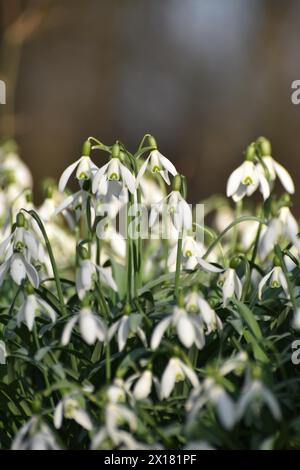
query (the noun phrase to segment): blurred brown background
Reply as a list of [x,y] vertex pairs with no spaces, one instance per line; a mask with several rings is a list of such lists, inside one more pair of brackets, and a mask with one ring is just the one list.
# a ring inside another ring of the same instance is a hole
[[227,176],[238,163],[245,145],[260,135],[266,135],[273,143],[273,155],[287,166],[299,187],[300,123],[300,106],[291,105],[291,82],[300,78],[300,1],[293,0],[28,0],[1,0],[0,4],[1,50],[0,78],[6,80],[8,89],[7,104],[0,106],[0,137],[15,135],[20,145],[22,156],[32,170],[36,183],[46,176],[57,177],[70,162],[80,156],[81,142],[90,134],[110,144],[118,137],[133,150],[143,134],[149,132],[156,136],[161,151],[175,162],[179,170],[187,175],[190,185],[190,200],[195,201],[216,191],[224,193]]

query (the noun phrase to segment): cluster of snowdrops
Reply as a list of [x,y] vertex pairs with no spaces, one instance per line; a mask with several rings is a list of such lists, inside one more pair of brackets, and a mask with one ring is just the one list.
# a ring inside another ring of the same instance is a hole
[[[192,206],[188,204],[188,185],[186,179],[158,149],[155,138],[147,133],[133,154],[120,141],[108,146],[91,136],[83,143],[82,156],[64,171],[57,186],[50,178],[43,183],[44,201],[38,208],[33,202],[31,173],[19,156],[16,144],[8,140],[0,148],[0,449],[269,449],[300,448],[300,368],[292,359],[292,345],[300,328],[300,285],[298,224],[292,212],[293,181],[287,170],[273,157],[270,142],[262,136],[250,144],[228,179],[226,196],[214,196],[202,202],[205,218],[199,222]],[[134,210],[140,204],[149,209],[149,224],[156,237],[128,236]],[[120,231],[116,219],[122,211],[126,233]],[[160,236],[162,216],[169,236]]]

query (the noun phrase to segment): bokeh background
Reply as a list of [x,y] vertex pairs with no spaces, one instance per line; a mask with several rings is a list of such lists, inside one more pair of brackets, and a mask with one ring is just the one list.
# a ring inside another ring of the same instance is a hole
[[[111,144],[117,137],[133,150],[144,133],[149,132],[156,136],[161,151],[176,163],[178,170],[187,175],[190,186],[189,199],[194,202],[215,192],[224,192],[228,175],[239,162],[245,146],[261,134],[269,137],[273,144],[273,156],[283,162],[292,173],[296,183],[300,187],[300,107],[291,104],[291,82],[300,78],[300,0],[16,0],[0,0],[1,55],[0,76],[7,84],[7,104],[0,106],[0,133],[2,138],[16,136],[22,156],[33,172],[39,198],[39,181],[48,176],[58,177],[68,163],[80,156],[81,143],[89,134]],[[300,204],[295,203],[300,216]]]

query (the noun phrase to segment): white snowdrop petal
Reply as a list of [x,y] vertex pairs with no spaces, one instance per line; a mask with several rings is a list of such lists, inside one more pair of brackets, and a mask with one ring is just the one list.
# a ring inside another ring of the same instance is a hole
[[90,345],[94,344],[94,343],[96,339],[96,322],[92,313],[87,309],[82,309],[79,315],[79,322],[80,332],[85,342]]
[[54,420],[53,418],[55,428],[58,429],[60,428],[62,423],[63,417],[63,411],[64,405],[63,400],[61,400],[56,407],[54,413]]
[[152,385],[152,375],[151,371],[145,371],[136,383],[134,387],[133,394],[135,398],[135,399],[140,400],[147,398],[151,391]]
[[150,345],[151,349],[154,350],[158,347],[165,332],[171,323],[172,319],[170,316],[159,322],[159,323],[155,328],[152,334]]
[[58,188],[60,192],[63,192],[66,186],[71,175],[77,166],[81,161],[83,157],[81,157],[65,169],[61,176],[58,184]]
[[170,173],[174,176],[177,174],[177,171],[175,167],[171,162],[170,160],[169,160],[160,153],[159,154],[159,159],[163,167]]
[[88,414],[85,410],[81,409],[76,409],[74,412],[73,419],[81,426],[85,429],[89,431],[90,431],[93,429],[93,425],[91,420]]
[[243,169],[241,166],[232,172],[228,180],[227,185],[226,191],[227,197],[231,197],[234,193],[235,194],[238,189],[240,185],[242,175],[243,171]]
[[22,281],[26,278],[26,269],[24,261],[19,255],[15,255],[17,256],[14,256],[11,262],[10,269],[10,273],[12,278],[16,284],[21,285]]
[[135,192],[136,188],[136,183],[135,178],[132,174],[128,169],[127,167],[126,167],[122,164],[120,164],[120,169],[123,181],[124,181],[129,190],[132,194]]
[[295,190],[294,184],[292,179],[290,175],[286,169],[280,164],[274,160],[273,160],[276,173],[285,190],[290,194],[294,194]]
[[167,398],[169,397],[173,389],[175,384],[176,376],[177,369],[175,359],[171,359],[168,364],[162,376],[160,388],[160,392],[161,396],[162,399]]
[[195,340],[195,334],[193,325],[189,319],[187,315],[181,314],[181,316],[178,321],[176,326],[177,332],[177,334],[181,342],[186,348],[190,348],[194,342]]
[[261,301],[262,295],[262,293],[263,289],[267,282],[270,277],[272,276],[274,269],[273,269],[263,277],[260,282],[258,286],[258,297]]
[[69,343],[72,331],[78,319],[78,315],[75,315],[74,317],[69,320],[64,328],[62,335],[61,342],[63,346],[67,345]]
[[118,347],[120,352],[123,350],[126,344],[129,333],[129,317],[127,316],[123,316],[120,322],[118,330]]
[[104,176],[110,164],[110,162],[98,169],[93,178],[92,187],[92,192],[95,193],[99,190],[98,189],[99,184]]
[[32,331],[34,323],[35,315],[38,306],[34,295],[29,295],[26,300],[24,310],[24,319],[29,331]]
[[140,185],[141,179],[143,176],[147,168],[149,162],[150,156],[151,155],[149,155],[140,168],[140,169],[137,175],[136,180],[136,188]]

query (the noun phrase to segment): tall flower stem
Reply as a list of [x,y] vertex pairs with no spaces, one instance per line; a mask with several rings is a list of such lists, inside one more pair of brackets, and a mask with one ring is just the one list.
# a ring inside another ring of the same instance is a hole
[[287,283],[289,293],[291,302],[294,309],[294,311],[296,311],[298,306],[297,305],[297,301],[294,292],[293,286],[290,280],[288,271],[284,260],[283,255],[281,248],[277,245],[275,247],[275,253],[278,258],[279,258],[282,270],[283,270]]
[[182,248],[182,233],[183,232],[179,233],[179,236],[177,244],[177,250],[176,263],[175,282],[174,298],[177,299],[178,295],[181,266]]
[[111,358],[110,349],[110,345],[109,341],[107,341],[105,355],[105,360],[106,378],[106,383],[109,384],[111,380]]
[[[262,229],[263,222],[259,222],[259,224],[256,235],[252,253],[250,264],[250,268],[252,272],[253,266],[254,266],[257,254],[259,241]],[[263,205],[260,216],[260,219],[263,220],[265,215],[264,205]]]
[[43,235],[43,236],[49,256],[51,264],[56,285],[59,300],[61,305],[62,312],[65,316],[66,312],[66,308],[65,306],[63,292],[61,283],[58,270],[52,248],[45,229],[43,224],[40,218],[37,213],[33,210],[28,211],[24,209],[23,210],[27,213],[33,217],[37,223]]
[[[234,253],[236,249],[238,240],[238,227],[239,226],[235,225],[233,233],[232,238],[231,252]],[[236,203],[235,214],[235,219],[241,218],[240,217],[242,213],[243,203],[243,201],[242,200]]]

